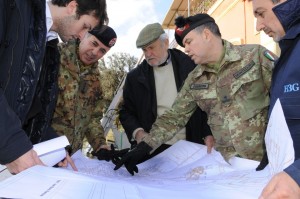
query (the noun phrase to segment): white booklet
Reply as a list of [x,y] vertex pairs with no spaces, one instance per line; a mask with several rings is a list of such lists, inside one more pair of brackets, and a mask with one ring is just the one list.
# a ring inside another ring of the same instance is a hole
[[[37,153],[37,154],[43,163],[48,166],[53,166],[62,160],[66,157],[66,153],[65,148],[68,144],[69,146],[69,142],[66,136],[61,136],[50,140],[39,143],[34,145],[33,148]],[[0,165],[0,172],[6,169],[7,168],[3,165]]]
[[61,136],[47,141],[36,144],[35,144],[33,148],[37,153],[39,157],[45,165],[49,166],[53,166],[62,160],[66,157],[66,152],[65,147],[70,144],[66,136]]

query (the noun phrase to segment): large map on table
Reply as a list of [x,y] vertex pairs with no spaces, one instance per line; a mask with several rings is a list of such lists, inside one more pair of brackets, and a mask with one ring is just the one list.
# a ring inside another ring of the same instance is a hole
[[[207,154],[205,146],[185,141],[180,141],[162,153],[138,166],[139,172],[132,177],[123,167],[116,171],[113,170],[114,166],[111,162],[101,161],[94,159],[89,159],[82,155],[80,150],[72,156],[79,171],[75,173],[69,169],[62,169],[47,167],[34,167],[27,170],[0,183],[0,196],[10,198],[99,198],[103,199],[118,198],[148,199],[159,198],[187,198],[230,199],[235,198],[252,199],[257,198],[273,174],[281,171],[294,161],[294,151],[291,137],[285,122],[280,103],[276,103],[269,122],[266,134],[266,142],[270,163],[263,171],[255,171],[258,162],[240,158],[233,158],[226,162],[220,154],[214,150],[211,154]],[[281,142],[283,138],[286,142]],[[15,190],[19,190],[17,194]]]

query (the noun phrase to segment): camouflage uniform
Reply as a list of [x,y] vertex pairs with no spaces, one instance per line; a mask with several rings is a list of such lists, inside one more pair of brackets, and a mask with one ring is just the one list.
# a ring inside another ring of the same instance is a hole
[[264,55],[268,50],[259,45],[245,45],[235,46],[224,40],[225,55],[219,64],[211,65],[198,65],[189,75],[176,100],[173,105],[172,109],[168,111],[155,122],[149,136],[143,140],[152,147],[155,148],[168,139],[173,136],[177,129],[183,127],[197,106],[208,114],[208,123],[210,126],[216,142],[215,147],[227,159],[233,156],[237,156],[257,160],[261,159],[263,152],[262,144],[267,120],[267,114],[269,103],[269,91],[273,62]]
[[68,42],[67,44],[59,44],[59,48],[61,53],[59,77],[59,92],[57,104],[52,122],[52,126],[59,135],[66,135],[71,145],[74,152],[82,148],[84,136],[88,141],[94,150],[101,146],[102,144],[106,144],[103,129],[100,123],[103,113],[103,107],[106,102],[102,98],[102,91],[100,79],[100,72],[98,66],[98,62],[92,65],[86,66],[80,61],[77,55],[78,43],[76,40]]

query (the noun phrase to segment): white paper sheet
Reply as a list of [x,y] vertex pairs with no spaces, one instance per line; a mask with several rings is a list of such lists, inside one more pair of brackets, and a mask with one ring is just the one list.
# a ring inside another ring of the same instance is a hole
[[[70,144],[66,136],[62,136],[43,142],[34,145],[33,148],[37,153],[37,154],[43,163],[48,166],[53,166],[62,160],[66,157],[66,152],[64,147],[65,147]],[[6,166],[4,165],[0,165],[0,175],[1,173],[1,172],[6,170]],[[10,175],[6,173],[3,177],[4,179],[6,176],[10,176]],[[0,176],[0,179],[2,179],[2,176]]]
[[285,119],[281,104],[279,98],[275,104],[271,113],[267,129],[265,138],[266,146],[269,162],[269,168],[272,176],[273,175],[281,171],[293,163],[295,155],[293,144],[293,140],[292,139],[287,125]]
[[[101,161],[86,158],[79,151],[72,156],[79,171],[77,173],[69,170],[47,167],[36,166],[29,169],[0,183],[0,196],[11,198],[21,197],[22,198],[99,198],[103,199],[120,198],[166,199],[171,198],[179,198],[232,199],[232,198],[255,199],[259,196],[262,190],[273,174],[280,171],[292,161],[293,153],[294,149],[290,146],[292,146],[290,138],[288,128],[282,128],[285,122],[280,103],[276,103],[270,119],[266,137],[266,143],[269,155],[270,165],[265,169],[259,172],[255,171],[258,162],[240,158],[234,158],[229,161],[232,164],[228,164],[216,150],[211,154],[206,154],[206,148],[205,146],[185,141],[179,141],[171,147],[157,156],[139,165],[139,172],[132,177],[123,167],[116,171],[113,170],[114,166],[111,162]],[[15,190],[19,191],[17,194]]]
[[39,157],[44,164],[48,166],[52,166],[56,164],[62,160],[66,157],[66,153],[65,148],[68,144],[69,146],[69,142],[66,136],[62,136],[43,142],[39,143],[34,145],[33,148],[37,153]]
[[141,199],[138,191],[135,186],[131,185],[128,183],[116,183],[98,180],[97,181],[87,176],[84,176],[71,171],[56,168],[39,166],[35,166],[17,175],[12,177],[1,183],[0,190],[0,197],[29,199],[42,198],[48,199],[52,198],[59,199],[79,199],[88,198],[92,199],[107,198],[115,198],[126,199],[124,198]]

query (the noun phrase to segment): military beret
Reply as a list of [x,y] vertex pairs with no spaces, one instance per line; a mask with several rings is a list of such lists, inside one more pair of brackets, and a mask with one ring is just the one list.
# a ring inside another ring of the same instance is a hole
[[182,42],[184,38],[189,32],[197,27],[210,22],[215,22],[215,20],[207,14],[202,13],[200,14],[196,14],[196,15],[185,18],[182,16],[180,16],[175,19],[175,26],[176,24],[175,33],[175,38],[177,42],[180,46],[184,47],[183,43]]
[[165,32],[162,27],[159,23],[152,23],[154,24],[149,24],[144,27],[139,34],[137,39],[136,42],[136,46],[137,48],[141,48],[150,44],[156,40],[157,39],[158,39],[161,34],[165,33]]
[[106,46],[110,48],[115,45],[117,37],[116,33],[115,32],[111,27],[104,25],[103,25],[99,27],[96,27],[90,31],[88,32],[93,35],[101,42]]

